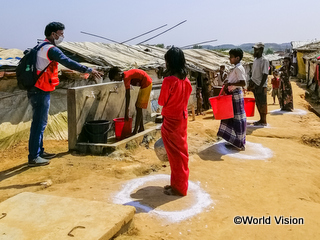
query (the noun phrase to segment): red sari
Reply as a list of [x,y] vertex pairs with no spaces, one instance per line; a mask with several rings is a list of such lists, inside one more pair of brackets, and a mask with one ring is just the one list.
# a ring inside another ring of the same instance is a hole
[[187,195],[189,171],[188,164],[189,157],[187,139],[187,128],[188,114],[187,107],[189,98],[192,91],[191,83],[188,78],[181,80],[174,76],[170,76],[163,79],[160,95],[158,101],[159,105],[163,106],[162,112],[163,118],[163,122],[161,130],[162,137],[171,167],[171,187],[182,195]]

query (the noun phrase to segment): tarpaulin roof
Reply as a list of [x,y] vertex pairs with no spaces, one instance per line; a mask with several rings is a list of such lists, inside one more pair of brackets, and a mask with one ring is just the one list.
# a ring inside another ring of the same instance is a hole
[[0,47],[0,58],[5,59],[10,58],[14,58],[18,57],[22,58],[24,55],[22,50],[16,49],[1,49]]
[[316,42],[313,42],[302,46],[295,49],[297,50],[300,51],[298,50],[304,51],[302,50],[309,51],[318,51],[316,50],[320,49],[320,41]]
[[284,58],[284,56],[280,56],[279,54],[267,54],[269,55],[264,55],[265,58],[269,61],[276,61]]
[[309,40],[311,41],[293,41],[291,42],[292,48],[292,49],[296,49],[312,43],[316,41]]
[[[64,42],[58,46],[64,50],[65,50],[81,57],[87,61],[98,65],[107,66],[117,66],[123,69],[128,69],[140,67],[141,68],[155,68],[160,66],[164,66],[164,56],[167,50],[167,49],[146,45],[128,45],[111,43],[113,44],[108,44],[96,42]],[[231,67],[229,60],[229,56],[211,50],[201,49],[188,49],[184,51],[188,67],[196,71],[202,72],[206,70],[216,71],[220,65],[226,65],[227,68]],[[252,55],[246,54],[246,61],[253,61]]]
[[320,48],[319,50],[311,53],[305,54],[304,54],[303,58],[307,60],[317,61],[317,59],[320,55]]
[[5,66],[15,67],[17,66],[19,61],[23,56],[23,51],[16,49],[1,49],[0,47],[0,67]]
[[[135,68],[152,69],[165,65],[164,56],[168,49],[145,45],[129,45],[113,43],[109,44],[97,42],[62,42],[58,47],[74,55],[80,57],[82,61],[101,66],[117,66],[124,70]],[[215,51],[204,49],[185,49],[184,52],[188,68],[192,70],[204,73],[204,71],[217,71],[220,65],[225,65],[228,70],[232,67],[229,61],[229,55]],[[0,52],[0,57],[5,54],[6,57],[23,57],[23,51],[16,49],[8,49]],[[244,52],[244,57],[242,61],[243,64],[253,62],[253,56]],[[4,65],[17,66],[19,60],[9,60],[11,61],[1,62],[0,64]]]
[[21,58],[9,58],[7,59],[0,59],[0,68],[4,66],[7,66],[14,67],[18,66],[18,64]]

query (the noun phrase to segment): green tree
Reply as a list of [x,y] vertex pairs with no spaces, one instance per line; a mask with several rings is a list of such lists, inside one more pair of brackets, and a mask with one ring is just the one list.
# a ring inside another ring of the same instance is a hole
[[272,49],[268,48],[265,53],[266,55],[271,54],[275,53],[274,52]]
[[201,49],[204,48],[200,45],[193,45],[193,49]]
[[164,48],[164,44],[156,44],[155,46],[160,48]]

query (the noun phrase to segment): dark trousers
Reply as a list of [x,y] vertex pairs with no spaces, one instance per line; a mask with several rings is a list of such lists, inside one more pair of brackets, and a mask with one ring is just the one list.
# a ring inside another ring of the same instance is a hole
[[45,129],[47,125],[49,111],[50,105],[50,92],[46,92],[39,90],[29,90],[28,93],[28,99],[31,104],[33,113],[29,141],[29,150],[28,161],[32,160],[36,158],[44,152],[43,144],[43,134]]
[[267,114],[267,87],[263,87],[261,91],[258,91],[256,86],[256,88],[253,91],[256,103],[256,105],[260,114]]

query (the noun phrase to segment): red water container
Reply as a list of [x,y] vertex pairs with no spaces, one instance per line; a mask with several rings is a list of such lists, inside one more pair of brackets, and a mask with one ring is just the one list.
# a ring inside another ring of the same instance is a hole
[[251,117],[254,116],[255,108],[255,98],[244,98],[244,107],[246,114],[247,117]]
[[234,116],[232,100],[232,95],[223,95],[225,96],[220,96],[209,98],[209,100],[211,104],[214,116],[215,119],[219,120],[233,118]]
[[131,135],[132,129],[132,118],[129,118],[128,122],[127,120],[126,122],[124,118],[117,118],[113,119],[115,127],[115,135],[117,140],[120,140],[125,138]]
[[209,98],[209,100],[211,104],[214,116],[215,119],[219,120],[233,118],[234,116],[233,106],[232,99],[232,95],[221,95],[224,86],[223,85],[218,96]]

